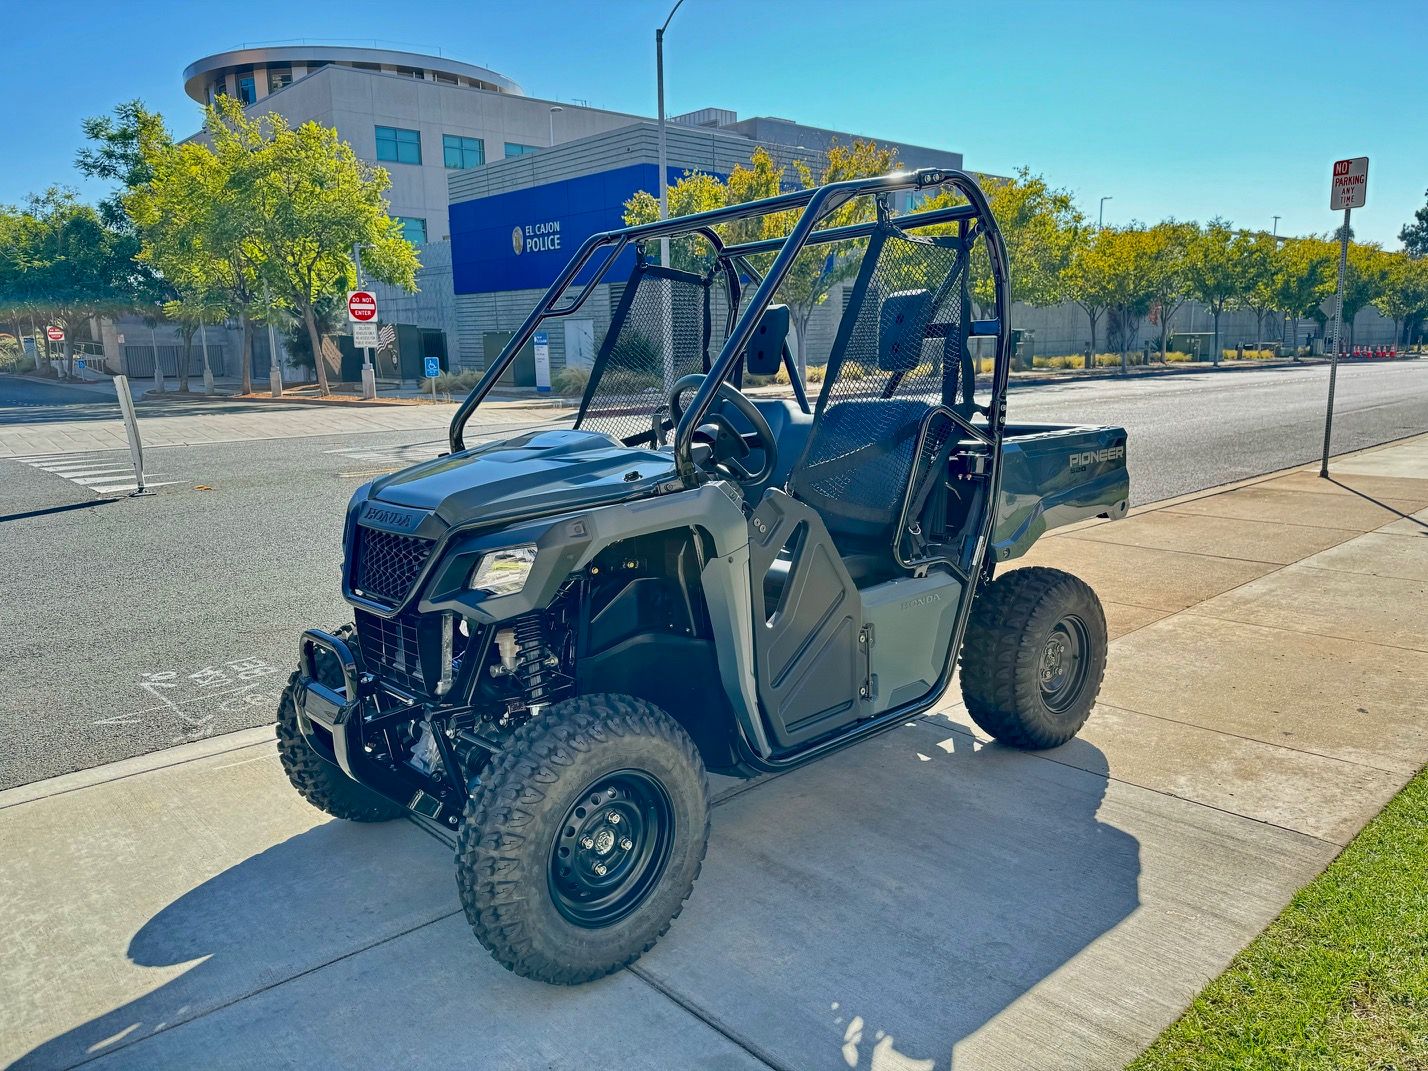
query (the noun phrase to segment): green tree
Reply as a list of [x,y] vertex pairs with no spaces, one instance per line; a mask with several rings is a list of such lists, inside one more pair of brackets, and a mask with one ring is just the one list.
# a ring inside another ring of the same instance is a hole
[[1297,322],[1301,317],[1322,316],[1321,308],[1326,284],[1331,287],[1336,254],[1334,245],[1321,238],[1284,239],[1273,256],[1270,284],[1273,295],[1273,307],[1289,316],[1296,325],[1290,344],[1297,350]]
[[1245,298],[1253,284],[1251,239],[1232,230],[1229,222],[1217,217],[1198,230],[1190,242],[1185,263],[1186,278],[1190,294],[1207,306],[1214,320],[1213,362],[1218,363],[1221,355],[1220,320],[1226,308]]
[[1263,323],[1266,316],[1278,310],[1277,294],[1274,284],[1274,275],[1280,240],[1269,233],[1262,231],[1242,236],[1244,257],[1243,305],[1254,313],[1256,318],[1255,349],[1262,348],[1264,332]]
[[1081,307],[1088,317],[1090,333],[1089,352],[1085,367],[1091,368],[1097,348],[1097,330],[1100,319],[1117,299],[1118,293],[1114,280],[1117,270],[1112,251],[1114,230],[1081,231],[1071,249],[1067,263],[1061,274],[1061,284],[1066,298]]
[[[800,366],[806,365],[807,326],[814,310],[826,301],[833,287],[856,275],[865,239],[807,247],[796,258],[780,286],[776,299],[788,304],[797,330]],[[725,205],[740,204],[776,195],[789,185],[786,168],[778,166],[765,148],[755,148],[749,166],[735,165],[725,182],[698,172],[687,173],[667,191],[671,218]],[[817,173],[801,161],[793,163],[794,181],[802,188],[887,173],[897,168],[896,152],[859,139],[848,146],[834,144],[829,147]],[[720,238],[729,244],[788,235],[799,213],[796,209],[721,226]],[[835,209],[820,221],[820,228],[842,227],[871,219],[876,209],[869,198],[856,198]],[[642,190],[624,204],[627,226],[658,219],[658,202],[654,196]],[[700,239],[682,239],[670,253],[674,266],[701,267],[709,251]],[[753,259],[763,269],[774,258],[770,255]]]
[[1159,333],[1159,346],[1162,363],[1165,359],[1172,318],[1188,297],[1187,281],[1185,272],[1187,252],[1196,229],[1193,224],[1167,220],[1150,227],[1145,236],[1146,250],[1144,265],[1151,294],[1151,315]]
[[1428,203],[1416,210],[1413,221],[1402,228],[1398,236],[1408,254],[1414,257],[1428,257]]
[[1428,260],[1411,257],[1404,253],[1387,253],[1387,273],[1382,293],[1374,302],[1376,308],[1395,322],[1394,336],[1396,341],[1406,344],[1412,341],[1415,326],[1428,312]]
[[137,274],[123,236],[105,224],[96,208],[80,202],[72,191],[55,187],[31,199],[24,210],[6,209],[9,245],[0,256],[0,308],[25,308],[66,329],[63,350],[65,376],[73,375],[74,344],[79,333],[87,333],[90,318],[131,307]]
[[[1343,302],[1343,320],[1348,332],[1347,348],[1352,349],[1354,343],[1356,318],[1362,309],[1377,302],[1388,289],[1391,259],[1377,243],[1363,243],[1351,242],[1348,251]],[[1335,280],[1331,285],[1330,294],[1334,292]]]
[[[248,117],[238,102],[222,97],[210,107],[207,127],[229,196],[224,205],[232,214],[228,222],[256,275],[256,282],[304,323],[312,352],[324,353],[316,311],[318,301],[356,285],[356,275],[351,250],[360,246],[366,274],[379,281],[415,291],[416,251],[403,237],[400,224],[390,217],[384,194],[390,183],[386,170],[364,164],[334,130],[310,121],[294,128],[279,114]],[[320,392],[329,393],[327,360],[316,361]]]

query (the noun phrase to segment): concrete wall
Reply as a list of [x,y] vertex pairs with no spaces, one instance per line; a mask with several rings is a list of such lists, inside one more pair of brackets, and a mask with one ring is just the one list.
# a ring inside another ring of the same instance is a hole
[[[443,133],[482,139],[487,163],[502,160],[505,142],[546,147],[550,143],[553,101],[408,78],[393,74],[330,66],[319,70],[262,99],[249,109],[254,115],[276,110],[296,123],[310,119],[334,127],[362,159],[384,167],[392,178],[388,196],[392,215],[426,219],[429,241],[439,241],[449,237],[447,176],[459,173],[444,166]],[[553,115],[556,142],[571,140],[629,124],[636,118],[626,114],[571,106]],[[420,165],[377,161],[375,128],[379,125],[420,131],[423,161]]]

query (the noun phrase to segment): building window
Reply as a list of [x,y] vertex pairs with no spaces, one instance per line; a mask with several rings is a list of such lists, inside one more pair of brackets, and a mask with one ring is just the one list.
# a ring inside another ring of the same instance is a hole
[[257,100],[254,74],[250,73],[239,75],[237,79],[237,97],[246,105],[251,105]]
[[541,151],[543,147],[513,143],[505,143],[504,148],[504,154],[506,158],[535,153]]
[[454,86],[459,84],[458,78],[454,75],[437,72],[433,72],[433,77],[435,81],[441,84]]
[[375,128],[377,159],[380,161],[410,164],[422,164],[422,157],[419,131],[379,126]]
[[464,169],[477,167],[484,164],[484,143],[482,139],[448,134],[443,134],[444,166],[449,169]]
[[424,244],[427,240],[427,224],[425,218],[405,217],[392,217],[401,224],[405,239],[414,245]]
[[394,72],[398,75],[418,79],[425,79],[425,73],[423,69],[398,66],[394,68]]
[[268,92],[273,93],[291,84],[293,80],[292,67],[269,67],[268,72]]

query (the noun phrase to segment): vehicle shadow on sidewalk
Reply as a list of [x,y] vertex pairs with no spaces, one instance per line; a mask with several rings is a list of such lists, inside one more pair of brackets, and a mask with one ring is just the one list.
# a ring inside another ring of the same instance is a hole
[[[15,1069],[64,1069],[125,1048],[350,955],[460,912],[453,888],[449,851],[406,821],[366,827],[334,820],[282,841],[201,883],[156,913],[130,940],[126,955],[137,967],[188,969],[142,996],[38,1046],[11,1067]],[[186,1041],[173,1047],[185,1053],[175,1058],[162,1036],[131,1053],[135,1066],[245,1066],[252,1055],[237,1051],[210,1052],[200,1063]],[[375,992],[343,999],[382,1002]]]
[[[943,724],[922,721],[728,798],[715,810],[709,858],[685,912],[669,935],[633,967],[634,975],[729,1028],[786,1066],[946,1071],[952,1049],[1128,917],[1139,905],[1140,850],[1136,838],[1098,817],[1108,781],[1102,753],[1081,740],[1051,754],[1082,769],[981,743]],[[282,841],[199,884],[161,909],[131,939],[126,952],[134,965],[183,973],[39,1046],[12,1065],[16,1069],[68,1069],[97,1059],[99,1068],[323,1066],[421,1067],[445,1067],[469,1030],[486,1031],[493,1063],[470,1051],[461,1067],[574,1066],[598,1039],[616,1067],[680,1066],[642,1047],[654,1038],[696,1064],[698,1025],[627,973],[573,989],[546,986],[508,975],[472,940],[455,897],[450,849],[406,821],[362,827],[334,820]]]
[[695,893],[673,932],[633,968],[679,998],[707,1010],[784,1066],[923,1071],[959,1068],[953,1049],[1132,915],[1140,905],[1140,840],[1101,815],[1110,772],[1104,753],[1083,739],[1037,756],[982,742],[940,720],[928,719],[785,776],[731,800],[716,812],[710,855]]

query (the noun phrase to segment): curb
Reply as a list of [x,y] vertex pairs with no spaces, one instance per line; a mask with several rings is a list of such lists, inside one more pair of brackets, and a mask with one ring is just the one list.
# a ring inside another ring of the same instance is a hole
[[[0,811],[46,798],[129,777],[158,771],[215,755],[271,743],[274,739],[273,724],[265,724],[142,754],[0,790]],[[1127,516],[1136,516],[1186,502],[1212,497],[1240,488],[1259,484],[1313,466],[1312,462],[1291,466],[1131,508]],[[1331,456],[1340,459],[1377,452],[1413,439],[1428,438],[1428,432],[1418,431],[1375,445]],[[1089,519],[1056,529],[1054,534],[1060,535],[1116,522],[1101,518]],[[749,784],[761,783],[761,778]]]

